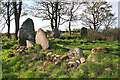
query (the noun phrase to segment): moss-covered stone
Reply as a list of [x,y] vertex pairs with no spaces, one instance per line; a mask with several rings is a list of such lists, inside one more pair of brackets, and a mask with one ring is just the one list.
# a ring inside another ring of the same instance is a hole
[[91,53],[98,52],[109,53],[109,49],[108,48],[100,47],[96,47],[98,48],[93,48],[91,51]]

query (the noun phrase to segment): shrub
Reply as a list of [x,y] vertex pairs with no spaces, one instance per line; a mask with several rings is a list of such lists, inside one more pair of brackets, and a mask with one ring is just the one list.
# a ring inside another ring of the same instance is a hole
[[120,28],[112,28],[108,29],[106,31],[106,29],[100,32],[98,31],[89,30],[88,32],[88,36],[86,36],[90,39],[95,40],[113,40],[111,41],[116,40],[120,40]]
[[118,40],[119,39],[120,41],[120,34],[119,36],[120,30],[120,28],[116,28],[112,29],[113,28],[105,30],[102,31],[102,35],[105,36],[106,39],[109,40]]
[[95,40],[101,40],[105,38],[103,37],[102,34],[99,33],[101,32],[90,30],[88,32],[87,38],[88,36],[88,39]]

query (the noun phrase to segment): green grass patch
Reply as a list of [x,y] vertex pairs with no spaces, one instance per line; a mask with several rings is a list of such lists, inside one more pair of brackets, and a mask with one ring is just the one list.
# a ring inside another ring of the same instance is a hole
[[[118,48],[118,41],[110,41],[100,40],[102,41],[96,40],[92,41],[87,39],[82,39],[80,38],[80,34],[74,34],[70,36],[67,34],[62,34],[61,38],[59,39],[50,39],[49,37],[50,43],[50,48],[46,50],[43,50],[39,44],[35,44],[35,46],[28,49],[31,50],[37,50],[34,48],[37,47],[41,48],[40,49],[40,52],[47,53],[52,52],[56,54],[64,55],[65,54],[71,49],[78,48],[82,49],[85,57],[87,59],[90,54],[94,54],[100,61],[98,62],[86,61],[86,63],[84,64],[79,64],[77,68],[73,69],[74,68],[69,68],[68,70],[67,64],[64,60],[61,64],[62,65],[56,65],[52,63],[47,64],[44,68],[43,64],[45,61],[40,60],[36,61],[31,61],[33,57],[35,57],[37,54],[38,53],[26,55],[20,56],[15,56],[11,57],[11,55],[13,51],[12,49],[17,42],[15,39],[15,37],[13,37],[10,39],[9,39],[6,37],[2,38],[2,77],[5,78],[118,78],[118,69],[120,55],[120,51]],[[109,49],[111,51],[108,53],[101,53],[95,52],[97,53],[91,53],[91,49],[97,47],[104,47]],[[106,68],[109,68],[113,71],[111,72],[103,70]]]

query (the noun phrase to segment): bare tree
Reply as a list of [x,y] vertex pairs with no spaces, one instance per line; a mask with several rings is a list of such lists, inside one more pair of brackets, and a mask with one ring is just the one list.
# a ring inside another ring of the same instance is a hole
[[106,30],[110,28],[112,25],[116,23],[117,16],[116,18],[115,15],[116,14],[110,13],[106,13],[106,17],[104,23],[103,21],[103,25],[104,25]]
[[105,1],[101,1],[103,2],[89,2],[86,4],[85,5],[86,9],[84,9],[83,13],[81,15],[83,23],[82,23],[85,27],[89,27],[90,29],[98,31],[101,26],[102,26],[105,21],[107,21],[108,15],[105,14],[109,14],[111,11],[112,6],[108,3]]
[[[58,13],[57,14],[58,10],[58,2],[56,2],[56,3],[51,0],[47,0],[47,1],[36,2],[38,6],[34,8],[38,13],[37,14],[39,15],[33,14],[33,17],[35,15],[37,17],[43,18],[43,20],[50,20],[51,24],[52,31],[55,27],[56,26],[57,28],[57,25]],[[41,7],[40,8],[40,6],[41,6]],[[41,15],[40,16],[40,14],[41,14]]]
[[[6,2],[1,2],[1,10],[2,8],[1,13],[1,17],[0,21],[2,22],[3,20],[3,25],[2,23],[0,26],[0,27],[4,25],[4,26],[2,29],[6,26],[5,25],[6,23],[8,27],[8,38],[10,38],[10,23],[12,19],[11,18],[12,14],[13,16],[13,11],[12,4],[9,0]],[[5,21],[4,23],[3,18]]]
[[67,10],[68,21],[67,19],[68,23],[69,21],[69,30],[71,36],[71,22],[74,21],[80,20],[80,19],[76,13],[79,9],[81,4],[85,3],[84,2],[80,2],[80,3],[74,1],[70,2],[67,6],[66,4]]
[[[63,0],[59,1],[46,0],[46,1],[44,0],[39,1],[41,2],[34,2],[38,5],[36,6],[31,8],[28,12],[33,14],[32,15],[36,17],[43,18],[43,20],[50,20],[50,24],[53,31],[54,28],[59,28],[59,25],[61,25],[65,23],[65,22],[69,22],[69,29],[71,35],[71,22],[76,20],[80,20],[78,17],[78,15],[76,15],[76,11],[80,9],[79,8],[82,3],[83,2],[79,3],[78,3],[74,1],[70,2],[72,1]],[[68,18],[63,17],[65,16]]]
[[43,20],[50,20],[50,25],[53,31],[54,28],[59,28],[59,24],[60,25],[64,24],[64,19],[63,21],[62,15],[63,15],[66,13],[65,9],[66,11],[65,6],[66,3],[62,1],[62,0],[58,2],[58,1],[47,0],[45,1],[46,0],[42,0],[39,2],[35,2],[37,6],[35,7],[29,8],[32,9],[27,12],[32,13],[32,15],[39,18],[43,18]]

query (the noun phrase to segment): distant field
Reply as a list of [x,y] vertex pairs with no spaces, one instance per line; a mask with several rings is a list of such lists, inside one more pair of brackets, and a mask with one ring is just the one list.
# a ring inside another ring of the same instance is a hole
[[[50,44],[50,48],[46,50],[40,49],[40,52],[47,53],[52,52],[56,54],[64,55],[65,54],[71,49],[75,48],[79,48],[83,50],[84,56],[86,59],[86,60],[85,64],[79,64],[77,68],[67,68],[67,64],[64,60],[61,64],[62,65],[56,65],[53,63],[49,63],[48,61],[44,60],[40,60],[32,62],[31,61],[34,56],[39,55],[36,53],[37,54],[32,54],[20,56],[19,55],[17,56],[12,57],[9,55],[11,55],[13,51],[12,49],[17,42],[14,37],[13,35],[12,38],[13,39],[8,39],[7,37],[3,35],[2,42],[2,73],[3,71],[2,77],[5,78],[118,78],[118,67],[120,62],[119,61],[120,55],[120,51],[118,48],[120,45],[118,47],[118,41],[110,41],[100,40],[102,41],[96,40],[92,41],[92,40],[85,39],[81,39],[79,33],[69,36],[68,34],[62,34],[61,38],[59,39],[50,39],[49,37]],[[97,53],[91,53],[91,49],[97,47],[104,47],[109,49],[111,51],[108,53],[101,53],[95,52]],[[89,61],[87,59],[90,54],[94,54],[99,60],[99,62],[95,62]],[[44,64],[45,63],[47,64]]]

